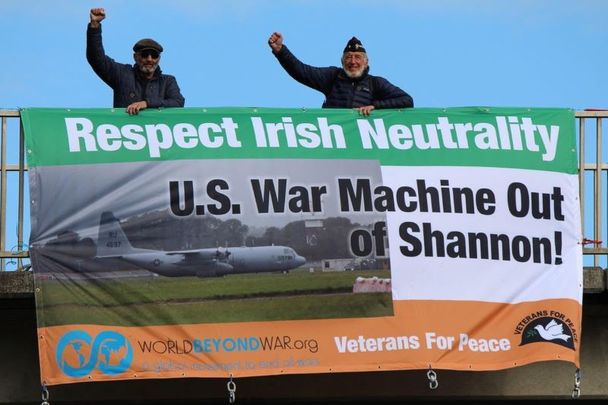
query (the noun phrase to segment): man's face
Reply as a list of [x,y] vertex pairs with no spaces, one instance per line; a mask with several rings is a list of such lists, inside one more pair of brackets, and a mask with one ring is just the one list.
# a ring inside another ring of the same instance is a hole
[[346,74],[349,78],[359,78],[364,72],[368,65],[368,59],[366,53],[360,52],[345,52],[342,57],[342,65],[344,70]]
[[134,56],[135,61],[141,71],[145,74],[151,74],[155,71],[158,66],[160,58],[160,53],[154,50],[147,49],[135,53]]

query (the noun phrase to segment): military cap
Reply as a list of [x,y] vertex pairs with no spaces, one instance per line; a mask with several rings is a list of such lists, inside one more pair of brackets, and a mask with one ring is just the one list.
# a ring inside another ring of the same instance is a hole
[[348,42],[344,50],[344,53],[349,52],[361,52],[366,53],[365,49],[362,45],[361,41],[355,37],[352,37]]

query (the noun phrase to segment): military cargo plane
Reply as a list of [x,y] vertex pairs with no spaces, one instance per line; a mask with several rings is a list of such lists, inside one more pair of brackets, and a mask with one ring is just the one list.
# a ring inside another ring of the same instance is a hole
[[104,212],[101,217],[99,226],[96,258],[119,258],[136,266],[157,274],[170,277],[190,276],[207,277],[212,277],[244,273],[275,272],[284,272],[301,266],[306,263],[306,259],[298,255],[293,248],[284,246],[235,247],[225,248],[210,248],[174,251],[165,251],[133,247],[125,234],[119,221],[111,212]]

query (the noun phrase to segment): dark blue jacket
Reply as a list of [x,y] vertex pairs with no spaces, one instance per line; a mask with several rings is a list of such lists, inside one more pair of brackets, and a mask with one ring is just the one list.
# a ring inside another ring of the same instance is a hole
[[101,26],[93,29],[89,24],[87,31],[87,45],[86,54],[88,62],[99,77],[114,90],[113,107],[126,107],[132,103],[145,100],[148,108],[171,107],[183,107],[185,102],[174,76],[162,74],[159,66],[156,70],[153,79],[149,80],[144,77],[137,66],[118,63],[106,55],[103,47]]
[[347,76],[342,68],[333,66],[327,67],[314,67],[303,63],[292,54],[284,44],[279,52],[273,52],[280,63],[290,76],[299,82],[323,93],[326,98],[322,106],[324,108],[353,108],[371,105],[378,109],[401,108],[408,108],[414,106],[412,97],[401,89],[382,77],[369,75],[367,70],[360,78],[352,79]]

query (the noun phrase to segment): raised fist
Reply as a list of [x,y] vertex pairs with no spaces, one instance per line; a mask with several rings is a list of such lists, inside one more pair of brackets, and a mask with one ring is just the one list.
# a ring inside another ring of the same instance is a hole
[[103,8],[94,8],[90,10],[90,19],[91,23],[95,24],[99,24],[102,20],[104,20],[106,16],[105,9]]

